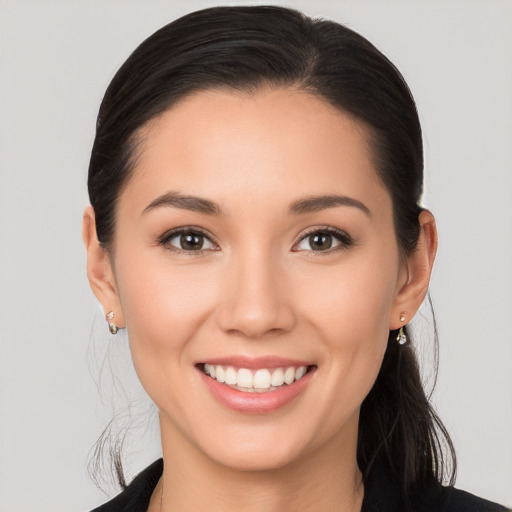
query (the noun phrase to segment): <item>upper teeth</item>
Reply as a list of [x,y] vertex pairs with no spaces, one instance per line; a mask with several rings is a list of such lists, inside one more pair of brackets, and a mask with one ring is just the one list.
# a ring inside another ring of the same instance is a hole
[[295,381],[300,379],[307,373],[307,366],[293,367],[283,367],[275,369],[259,369],[254,371],[246,368],[241,368],[237,369],[231,366],[214,365],[204,364],[204,372],[219,382],[234,386],[243,390],[266,390],[273,389],[284,384],[291,384]]

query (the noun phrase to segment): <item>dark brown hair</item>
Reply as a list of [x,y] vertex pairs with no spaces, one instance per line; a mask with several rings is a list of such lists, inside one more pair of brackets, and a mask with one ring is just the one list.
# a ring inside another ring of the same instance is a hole
[[[210,8],[189,14],[163,27],[142,43],[120,68],[108,88],[100,108],[95,139],[90,162],[88,183],[90,200],[96,214],[98,239],[107,251],[112,247],[115,229],[116,203],[134,168],[138,129],[192,92],[214,88],[252,92],[263,86],[293,86],[313,94],[364,123],[369,132],[376,172],[392,197],[395,229],[400,250],[406,255],[415,249],[419,234],[418,220],[423,179],[423,154],[421,129],[414,100],[401,74],[387,58],[362,36],[336,22],[310,18],[295,10],[270,6]],[[435,413],[423,389],[415,354],[412,346],[398,346],[395,331],[390,334],[382,367],[373,388],[361,406],[358,445],[358,463],[365,479],[369,477],[373,464],[381,465],[402,488],[405,501],[411,489],[431,479],[454,481],[455,455],[449,436]],[[452,463],[446,464],[447,453]]]

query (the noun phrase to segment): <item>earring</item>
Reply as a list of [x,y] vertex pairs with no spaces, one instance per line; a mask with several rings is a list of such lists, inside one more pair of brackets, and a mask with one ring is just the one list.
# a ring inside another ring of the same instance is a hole
[[114,323],[112,321],[114,317],[114,313],[111,311],[106,315],[106,319],[108,323],[109,330],[112,335],[116,335],[118,332],[118,326]]
[[[404,331],[404,326],[401,326],[400,328],[396,339],[399,345],[404,345],[408,342],[407,337]],[[404,323],[406,319],[403,313],[400,317],[400,321]]]

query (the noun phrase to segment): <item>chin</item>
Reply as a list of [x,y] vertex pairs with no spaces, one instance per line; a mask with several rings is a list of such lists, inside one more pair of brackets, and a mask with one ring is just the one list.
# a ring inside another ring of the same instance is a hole
[[225,441],[222,441],[219,437],[213,442],[204,447],[202,451],[209,458],[219,465],[239,471],[252,471],[257,472],[278,470],[302,458],[307,450],[308,441],[296,439],[289,435],[283,435],[283,431],[277,433],[271,429],[264,429],[257,432],[249,433],[242,428],[237,434],[223,436]]
[[238,449],[234,452],[224,450],[220,458],[213,457],[216,462],[223,466],[237,471],[250,472],[256,472],[273,471],[281,469],[298,459],[298,452],[286,452],[264,449],[256,449],[253,447],[250,449]]

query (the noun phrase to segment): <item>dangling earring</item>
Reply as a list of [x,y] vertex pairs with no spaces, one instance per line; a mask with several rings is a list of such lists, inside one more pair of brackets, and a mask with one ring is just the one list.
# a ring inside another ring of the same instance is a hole
[[111,311],[106,315],[106,319],[108,323],[110,333],[115,336],[118,332],[118,326],[114,323],[112,321],[114,317],[114,313]]
[[[401,326],[400,328],[396,339],[399,345],[404,345],[408,342],[407,337],[404,331],[404,326]],[[402,314],[400,318],[400,322],[405,322],[405,316]]]

